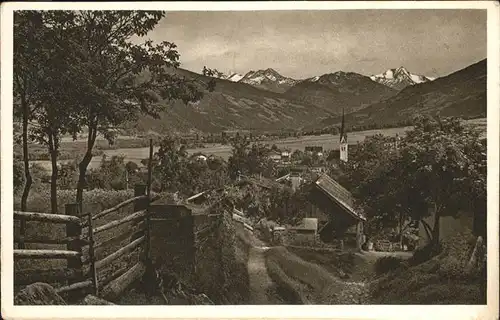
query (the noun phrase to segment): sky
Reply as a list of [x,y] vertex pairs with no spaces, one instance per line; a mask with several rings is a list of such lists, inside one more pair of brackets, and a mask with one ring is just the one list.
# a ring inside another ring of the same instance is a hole
[[251,70],[273,68],[283,75],[297,79],[301,79],[338,71],[355,72],[366,75],[378,74],[388,69],[403,66],[413,73],[434,77],[444,76],[486,58],[487,17],[486,10],[335,10],[299,11],[167,12],[166,17],[145,37],[157,41],[169,41],[177,44],[180,55],[181,68],[200,73],[204,65],[226,73],[233,72],[244,74]]

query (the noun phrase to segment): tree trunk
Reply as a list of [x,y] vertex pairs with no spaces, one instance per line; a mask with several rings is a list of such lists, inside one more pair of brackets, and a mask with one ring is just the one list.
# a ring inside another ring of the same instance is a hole
[[435,213],[434,224],[432,232],[432,244],[435,248],[436,247],[439,245],[440,235],[440,214],[437,210]]
[[76,202],[80,205],[80,210],[84,209],[82,208],[83,198],[83,189],[85,185],[86,179],[86,174],[87,168],[90,163],[92,156],[91,150],[87,150],[82,160],[79,164],[79,176],[77,185]]
[[403,250],[403,215],[400,211],[399,218],[399,241],[401,250]]
[[[28,116],[29,108],[26,102],[23,100],[23,119],[22,128],[23,132],[22,135],[23,153],[24,169],[25,179],[25,183],[21,200],[21,211],[27,211],[27,201],[32,183],[32,177],[30,173],[29,165],[28,142]],[[21,220],[21,229],[24,229],[25,220]]]
[[49,148],[51,160],[52,173],[51,176],[51,185],[50,189],[51,193],[51,214],[58,214],[57,193],[57,180],[58,176],[57,157],[57,150],[55,142],[54,136],[51,132],[49,135]]
[[[27,211],[27,201],[31,187],[32,183],[32,178],[29,167],[28,134],[28,129],[29,107],[27,103],[23,97],[22,102],[23,109],[22,136],[23,157],[24,167],[25,182],[24,186],[21,201],[21,211]],[[21,218],[20,223],[20,236],[24,237],[26,228],[26,220]],[[19,249],[24,249],[25,247],[24,243],[24,239],[23,239],[18,243]]]
[[79,164],[79,176],[77,186],[76,201],[79,205],[82,213],[83,207],[83,189],[85,185],[86,179],[86,174],[88,166],[92,159],[92,150],[95,142],[97,130],[97,123],[95,123],[95,128],[89,125],[89,129],[87,141],[87,149],[85,154],[82,160]]

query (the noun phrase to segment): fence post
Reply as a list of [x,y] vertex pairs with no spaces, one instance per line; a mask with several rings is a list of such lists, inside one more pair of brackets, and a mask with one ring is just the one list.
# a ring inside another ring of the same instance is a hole
[[[80,256],[72,258],[67,258],[67,265],[68,269],[74,269],[75,271],[77,281],[82,280],[83,276],[83,269],[81,253],[82,253],[82,243],[79,238],[67,243],[67,250],[76,251],[80,253]],[[82,229],[80,224],[70,223],[66,223],[66,237],[81,237]],[[79,217],[80,207],[79,203],[71,203],[65,205],[65,211],[66,215]],[[79,296],[78,294],[69,293],[72,298]],[[67,285],[70,285],[69,280]]]
[[146,224],[146,242],[145,247],[146,255],[146,259],[149,263],[150,259],[150,219],[149,207],[151,200],[152,173],[153,151],[153,139],[150,139],[149,159],[148,164],[148,175],[146,192],[148,197],[146,211],[147,209],[146,220],[145,218]]
[[26,220],[25,218],[21,218],[20,221],[20,240],[18,243],[18,248],[21,249],[25,249],[25,242],[26,224]]
[[95,264],[95,260],[94,245],[93,229],[92,222],[92,215],[89,213],[87,217],[88,231],[89,249],[90,271],[92,278],[93,285],[94,289],[94,294],[97,296],[99,292],[99,288],[97,276],[97,272]]
[[[142,199],[134,202],[134,212],[135,212],[146,209],[149,201],[146,199]],[[134,197],[146,195],[146,191],[147,187],[146,185],[138,184],[134,186]]]
[[[147,209],[149,205],[149,199],[143,199],[135,201],[134,206],[134,212],[136,212]],[[135,185],[134,188],[134,197],[146,195],[147,185]],[[139,221],[135,223],[136,226],[140,226],[142,224],[146,225],[145,226],[145,230],[146,240],[148,239],[149,227],[147,224],[147,220],[146,218],[144,219]],[[142,258],[146,258],[147,257],[146,250],[144,250],[142,254]]]

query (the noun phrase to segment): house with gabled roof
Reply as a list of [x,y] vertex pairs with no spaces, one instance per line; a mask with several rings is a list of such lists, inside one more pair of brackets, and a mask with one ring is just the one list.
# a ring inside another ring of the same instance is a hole
[[326,219],[318,231],[322,240],[326,242],[330,242],[336,240],[342,240],[360,249],[363,241],[363,223],[367,220],[364,216],[354,208],[354,199],[351,193],[336,181],[326,174],[322,174],[312,185],[309,192],[308,197],[311,204],[322,212]]

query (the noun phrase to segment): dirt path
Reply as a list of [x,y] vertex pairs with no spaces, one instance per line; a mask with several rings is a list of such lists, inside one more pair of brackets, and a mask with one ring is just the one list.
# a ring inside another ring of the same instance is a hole
[[274,283],[268,275],[265,260],[265,252],[270,248],[266,247],[251,247],[249,253],[248,266],[248,270],[250,285],[250,299],[249,303],[254,305],[271,304],[279,303],[280,301],[276,292],[276,287]]

